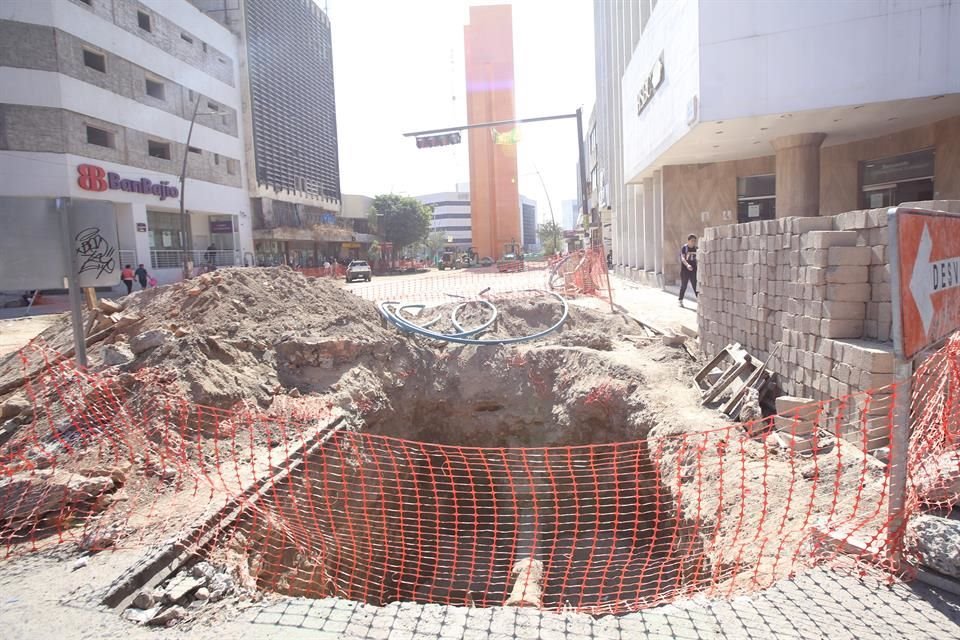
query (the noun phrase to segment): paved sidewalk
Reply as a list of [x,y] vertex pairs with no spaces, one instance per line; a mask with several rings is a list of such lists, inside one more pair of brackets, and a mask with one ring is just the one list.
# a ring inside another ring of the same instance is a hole
[[611,275],[614,303],[636,318],[654,325],[662,329],[671,329],[677,333],[681,333],[681,327],[696,333],[697,329],[697,304],[689,290],[683,307],[680,307],[678,300],[679,289],[675,288],[671,291],[639,284],[615,275]]

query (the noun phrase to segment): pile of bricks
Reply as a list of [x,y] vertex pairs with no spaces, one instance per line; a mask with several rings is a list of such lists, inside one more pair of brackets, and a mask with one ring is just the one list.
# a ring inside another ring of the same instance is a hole
[[765,359],[779,341],[784,347],[771,359],[770,368],[779,375],[781,386],[786,393],[818,399],[837,397],[888,384],[892,379],[890,279],[886,253],[887,209],[877,209],[824,217],[776,219],[707,229],[700,253],[701,294],[698,302],[701,346],[710,355],[732,342],[742,343],[754,356]]

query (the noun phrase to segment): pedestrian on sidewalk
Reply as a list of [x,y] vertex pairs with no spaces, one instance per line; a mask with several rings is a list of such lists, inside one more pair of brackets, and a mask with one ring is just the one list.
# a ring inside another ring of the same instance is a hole
[[681,273],[681,285],[679,295],[679,304],[682,308],[688,283],[692,286],[695,297],[698,297],[697,282],[697,235],[691,234],[687,237],[687,242],[682,246],[680,251]]
[[134,273],[138,280],[141,287],[141,290],[145,290],[147,287],[149,274],[142,263],[137,266],[138,267]]
[[126,264],[124,268],[121,273],[121,279],[127,290],[127,294],[132,293],[133,284],[135,275],[133,270],[130,264]]

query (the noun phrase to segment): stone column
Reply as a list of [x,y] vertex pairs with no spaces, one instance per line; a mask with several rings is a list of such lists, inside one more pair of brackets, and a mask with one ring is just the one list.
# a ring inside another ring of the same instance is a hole
[[776,214],[778,218],[794,216],[810,217],[819,215],[820,207],[820,148],[827,134],[822,133],[808,133],[780,137],[773,140],[772,145],[776,154]]

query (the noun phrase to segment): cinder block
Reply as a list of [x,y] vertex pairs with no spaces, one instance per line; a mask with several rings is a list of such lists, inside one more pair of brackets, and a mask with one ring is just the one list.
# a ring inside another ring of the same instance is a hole
[[[829,265],[829,249],[803,249],[800,253],[800,264],[806,266],[825,267]],[[835,247],[839,249],[844,247]]]
[[852,302],[866,302],[871,300],[871,285],[866,283],[858,284],[826,284],[825,299],[833,301]]
[[817,427],[815,420],[808,420],[800,419],[795,416],[790,416],[778,415],[774,417],[774,426],[777,431],[788,435],[809,436]]
[[865,316],[865,304],[861,302],[828,301],[820,302],[820,314],[822,318],[833,319],[858,319],[862,320]]
[[803,272],[801,279],[808,284],[815,285],[823,285],[827,283],[827,269],[810,267],[800,267]]
[[871,253],[872,257],[871,262],[872,265],[887,264],[886,253],[886,246],[882,245],[876,246],[871,246]]
[[828,284],[855,284],[868,282],[869,274],[869,270],[867,266],[831,266],[826,269],[825,277]]
[[812,412],[814,416],[820,409],[819,404],[813,399],[808,397],[788,396],[780,396],[775,399],[775,406],[777,414],[786,415],[799,415],[798,410],[803,410],[804,416],[804,420]]
[[799,217],[791,219],[791,231],[795,234],[802,234],[814,231],[830,231],[834,229],[834,218],[829,216],[822,217],[818,216],[814,217]]
[[773,435],[780,446],[793,452],[798,454],[811,453],[816,449],[818,452],[823,446],[817,444],[815,437],[809,437],[797,436],[775,431]]
[[861,247],[835,246],[828,249],[829,266],[866,266],[870,265],[872,257],[872,251],[870,247]]
[[857,245],[858,237],[856,232],[850,231],[811,231],[803,236],[803,248],[826,249],[833,247],[853,247]]
[[862,338],[864,325],[863,320],[845,319],[822,319],[820,322],[820,328],[819,335],[826,338]]
[[877,265],[869,267],[869,279],[872,284],[890,282],[890,269],[889,264],[885,264],[881,265]]

